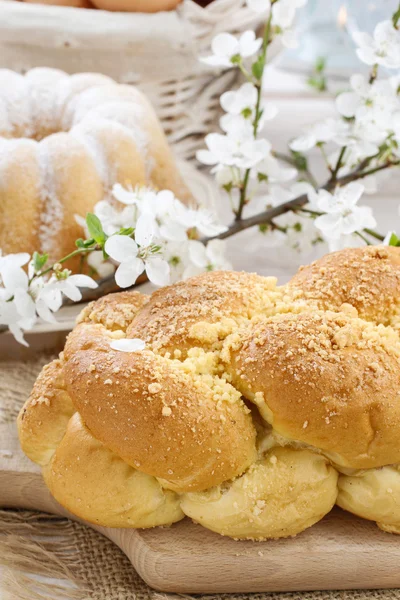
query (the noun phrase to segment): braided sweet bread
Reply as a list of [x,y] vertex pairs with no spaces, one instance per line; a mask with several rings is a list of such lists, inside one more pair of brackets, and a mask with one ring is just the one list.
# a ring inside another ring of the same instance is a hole
[[[107,296],[85,308],[60,357],[44,368],[18,418],[20,440],[25,453],[43,468],[44,479],[55,498],[70,511],[91,522],[112,527],[147,527],[170,524],[188,516],[213,531],[236,538],[261,539],[294,536],[324,517],[334,504],[377,523],[384,530],[400,534],[400,338],[400,250],[396,248],[372,247],[335,252],[301,270],[286,286],[276,287],[276,280],[246,273],[226,272],[208,273],[160,290],[149,297],[130,291]],[[139,337],[146,342],[145,350],[126,352],[110,348],[112,341]]]

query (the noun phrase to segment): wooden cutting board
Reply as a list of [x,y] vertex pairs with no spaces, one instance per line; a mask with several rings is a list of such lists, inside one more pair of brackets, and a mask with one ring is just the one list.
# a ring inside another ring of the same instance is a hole
[[[383,533],[372,523],[357,518],[336,509],[321,522],[295,538],[258,543],[247,541],[236,542],[213,533],[187,519],[168,528],[157,528],[150,530],[113,529],[91,526],[114,542],[127,555],[136,571],[152,587],[163,592],[191,593],[256,592],[400,587],[400,537]],[[0,425],[0,506],[34,509],[74,518],[53,499],[42,481],[39,468],[25,457],[19,447],[16,431],[16,425]]]

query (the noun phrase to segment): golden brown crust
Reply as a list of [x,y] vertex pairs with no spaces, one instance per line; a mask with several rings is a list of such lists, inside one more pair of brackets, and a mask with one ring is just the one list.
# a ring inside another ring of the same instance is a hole
[[110,527],[151,527],[173,523],[183,518],[177,495],[170,491],[163,491],[156,479],[132,468],[93,437],[83,423],[79,414],[75,413],[69,422],[67,430],[51,461],[43,470],[45,481],[56,500],[73,513],[90,522]]
[[43,368],[36,382],[29,398],[24,405],[18,417],[18,430],[21,446],[26,455],[33,461],[41,465],[48,464],[57,446],[64,435],[68,422],[75,410],[70,397],[65,389],[61,364],[59,360],[55,360]]
[[[400,532],[398,505],[400,478],[395,464],[400,463],[400,314],[397,309],[399,250],[380,247],[342,251],[303,270],[287,287],[277,289],[274,280],[243,273],[208,273],[157,292],[150,299],[132,291],[109,296],[87,306],[68,340],[62,358],[45,368],[18,420],[23,448],[32,459],[43,465],[46,482],[57,499],[76,514],[104,525],[145,527],[181,519],[180,502],[184,512],[214,531],[233,536],[256,539],[294,535],[322,517],[331,508],[337,493],[337,471],[341,471],[338,504],[364,517],[374,519],[385,531]],[[129,351],[126,340],[117,351],[111,348],[112,341],[136,337],[146,340],[145,350]]]
[[112,331],[120,330],[125,331],[141,308],[147,303],[149,297],[140,293],[135,291],[129,292],[122,292],[110,294],[90,303],[80,314],[77,320],[77,323],[85,322],[90,323],[101,324],[109,330]]
[[197,378],[190,377],[181,366],[148,351],[125,353],[110,349],[111,340],[103,326],[83,324],[77,326],[68,339],[64,353],[64,373],[67,389],[71,394],[75,405],[92,434],[132,466],[166,481],[172,490],[201,490],[231,478],[243,472],[255,458],[255,431],[248,410],[238,397],[226,398]]
[[314,301],[319,309],[338,310],[343,303],[349,303],[356,308],[361,318],[383,324],[390,325],[394,315],[398,315],[400,308],[400,248],[381,246],[373,246],[361,248],[350,248],[329,254],[309,265],[301,268],[288,284],[289,289],[302,291],[308,301]]
[[337,464],[354,468],[368,468],[400,461],[400,404],[399,400],[400,380],[400,346],[397,334],[393,330],[372,324],[344,313],[310,312],[297,315],[281,315],[245,328],[227,339],[223,355],[234,385],[249,399],[256,402],[261,412],[276,432],[289,440],[295,440],[320,449]]
[[258,314],[272,314],[278,302],[282,301],[282,291],[276,287],[276,280],[244,272],[221,271],[206,273],[157,291],[152,295],[149,301],[127,329],[127,338],[142,338],[153,350],[160,354],[170,353],[174,356],[174,351],[178,350],[178,356],[184,356],[188,348],[195,346],[211,349],[218,348],[225,337],[237,328],[238,324]]

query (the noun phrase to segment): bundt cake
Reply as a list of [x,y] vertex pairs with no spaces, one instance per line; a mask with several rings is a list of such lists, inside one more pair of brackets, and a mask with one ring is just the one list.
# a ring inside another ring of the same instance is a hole
[[91,8],[95,7],[101,9],[111,11],[136,12],[152,13],[155,12],[173,10],[183,0],[93,0],[93,4],[87,0],[21,0],[24,2],[29,3],[46,4],[84,8]]
[[109,197],[114,184],[147,184],[159,189],[171,189],[182,202],[189,200],[189,193],[179,174],[172,154],[154,111],[142,93],[132,86],[118,84],[106,76],[89,73],[70,75],[58,70],[37,67],[23,76],[6,69],[0,69],[0,248],[3,253],[34,251],[48,252],[51,258],[57,259],[71,251],[77,238],[82,237],[82,228],[76,223],[75,215],[85,216],[101,200]]
[[162,11],[167,11],[175,9],[182,0],[93,0],[93,4],[100,9],[112,11],[141,12],[146,12],[150,13]]
[[236,538],[266,539],[293,536],[320,520],[336,504],[379,525],[383,530],[400,534],[400,337],[396,329],[400,294],[400,249],[380,247],[346,250],[331,255],[300,271],[288,286],[276,287],[276,280],[246,273],[210,272],[160,290],[150,297],[132,291],[108,295],[84,309],[59,358],[44,368],[18,419],[20,441],[27,456],[42,466],[45,482],[58,502],[83,519],[110,527],[147,527],[172,523],[186,516],[215,532]]
[[91,3],[87,0],[21,0],[26,3],[41,4],[46,4],[63,6],[67,6],[79,8],[90,8],[92,7]]

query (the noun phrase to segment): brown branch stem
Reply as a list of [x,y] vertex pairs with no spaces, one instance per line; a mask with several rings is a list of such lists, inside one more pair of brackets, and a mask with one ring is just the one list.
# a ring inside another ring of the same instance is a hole
[[[275,218],[290,211],[297,210],[307,204],[308,200],[307,195],[302,195],[294,199],[268,209],[256,215],[245,219],[235,220],[228,228],[225,232],[216,236],[204,238],[201,240],[204,244],[213,239],[226,239],[242,231],[255,226],[269,223]],[[345,176],[338,178],[331,177],[324,186],[320,187],[319,189],[331,190],[337,186],[344,185],[352,181],[358,180],[377,172],[400,164],[400,161],[389,161],[383,165],[361,172],[357,169]]]

